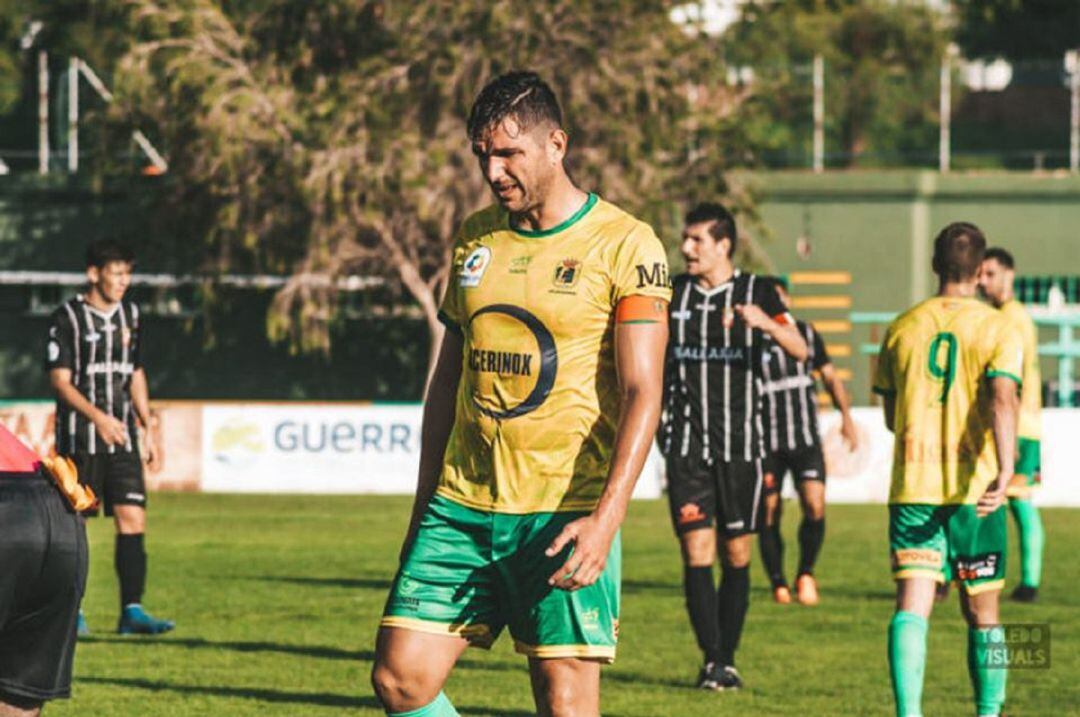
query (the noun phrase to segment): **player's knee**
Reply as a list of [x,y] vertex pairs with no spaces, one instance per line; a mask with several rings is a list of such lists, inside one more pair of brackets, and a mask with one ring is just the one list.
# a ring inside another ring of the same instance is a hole
[[404,675],[400,674],[388,665],[382,662],[376,662],[371,672],[371,684],[376,694],[386,708],[398,710],[414,696],[414,691],[410,690],[409,681]]
[[591,714],[590,710],[583,710],[582,696],[576,686],[565,681],[549,681],[545,686],[546,714],[552,717],[576,717]]

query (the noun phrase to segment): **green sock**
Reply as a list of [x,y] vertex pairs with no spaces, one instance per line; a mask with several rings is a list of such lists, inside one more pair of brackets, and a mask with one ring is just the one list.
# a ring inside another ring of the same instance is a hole
[[1007,675],[1007,665],[997,665],[1004,656],[1001,654],[1006,648],[1000,637],[993,639],[993,631],[997,628],[968,628],[968,668],[974,691],[974,695],[978,715],[998,715],[1005,700]]
[[460,717],[459,713],[455,709],[444,692],[440,692],[438,696],[430,703],[427,705],[411,711],[395,713],[387,712],[388,717]]
[[917,614],[904,611],[897,611],[891,620],[888,631],[888,653],[891,678],[895,700],[897,717],[922,717],[921,701],[927,650],[926,645],[928,629],[928,621]]
[[1035,588],[1039,587],[1041,580],[1043,550],[1045,535],[1039,511],[1029,498],[1009,498],[1010,509],[1018,525],[1021,560],[1021,584]]

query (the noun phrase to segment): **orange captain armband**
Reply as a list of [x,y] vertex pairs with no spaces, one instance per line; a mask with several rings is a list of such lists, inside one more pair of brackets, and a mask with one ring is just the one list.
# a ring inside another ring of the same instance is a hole
[[783,312],[771,318],[778,324],[782,326],[787,326],[794,325],[795,323],[794,319],[789,312]]
[[631,295],[620,300],[616,307],[616,324],[642,324],[667,323],[667,310],[668,304],[665,300],[654,297],[641,295]]
[[79,512],[93,508],[98,504],[98,500],[91,488],[79,483],[76,467],[70,458],[62,456],[54,456],[43,459],[43,465],[72,507]]

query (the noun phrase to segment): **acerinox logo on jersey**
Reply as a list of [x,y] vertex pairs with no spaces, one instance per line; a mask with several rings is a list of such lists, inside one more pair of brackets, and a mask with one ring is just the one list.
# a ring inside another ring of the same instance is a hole
[[476,311],[469,320],[470,345],[467,352],[466,363],[474,378],[473,402],[483,414],[495,419],[510,419],[529,413],[543,404],[553,388],[557,373],[558,361],[554,337],[537,317],[519,305],[493,304]]
[[459,276],[459,285],[462,287],[475,287],[479,285],[484,274],[491,263],[492,255],[491,249],[485,246],[480,246],[472,251],[463,264]]

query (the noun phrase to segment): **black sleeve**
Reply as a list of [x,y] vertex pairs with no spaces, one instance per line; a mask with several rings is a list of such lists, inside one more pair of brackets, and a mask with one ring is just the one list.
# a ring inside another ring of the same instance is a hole
[[782,303],[776,290],[772,283],[759,277],[755,284],[754,291],[754,302],[769,316],[774,318],[788,312]]
[[831,363],[831,359],[828,354],[826,347],[819,332],[810,327],[810,331],[813,339],[812,346],[813,350],[812,355],[812,369],[819,370],[827,364]]
[[71,318],[62,306],[51,315],[49,326],[46,349],[46,370],[50,371],[59,368],[75,369],[74,353],[75,349],[75,333]]

